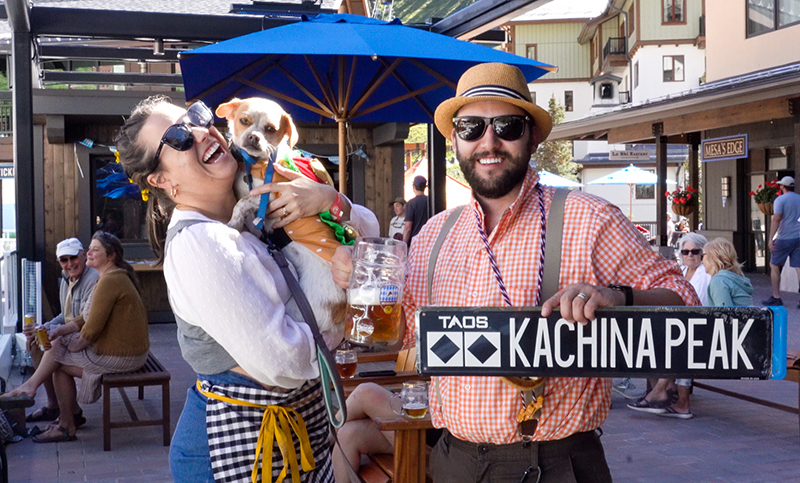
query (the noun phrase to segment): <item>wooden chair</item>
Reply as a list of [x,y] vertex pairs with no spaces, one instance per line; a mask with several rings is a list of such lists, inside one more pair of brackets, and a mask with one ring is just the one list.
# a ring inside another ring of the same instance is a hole
[[408,348],[395,353],[391,352],[374,354],[373,353],[359,354],[359,363],[372,362],[383,362],[392,360],[396,360],[395,367],[396,375],[362,377],[357,375],[352,378],[342,380],[346,395],[349,395],[357,385],[367,382],[371,382],[392,389],[399,388],[403,382],[414,380],[429,380],[429,377],[418,374],[416,370],[416,348]]

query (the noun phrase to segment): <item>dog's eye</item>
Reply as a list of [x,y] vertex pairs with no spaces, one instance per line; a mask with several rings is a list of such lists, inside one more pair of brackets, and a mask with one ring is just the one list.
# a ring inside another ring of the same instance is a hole
[[273,133],[277,131],[278,130],[274,127],[270,125],[266,125],[268,126],[265,126],[265,131],[269,133]]
[[244,126],[250,126],[252,123],[249,119],[243,118],[240,119],[240,124],[242,124]]

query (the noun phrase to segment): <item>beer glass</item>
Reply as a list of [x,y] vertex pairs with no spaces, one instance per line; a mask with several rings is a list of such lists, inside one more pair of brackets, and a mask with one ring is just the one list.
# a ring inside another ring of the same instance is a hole
[[349,349],[340,349],[335,352],[334,357],[341,376],[343,378],[352,378],[355,374],[357,366],[357,354],[355,350]]
[[345,323],[345,336],[348,341],[361,345],[372,346],[388,346],[399,342],[402,331],[401,306],[407,255],[407,246],[404,242],[388,238],[356,238],[353,256],[353,270],[350,280],[348,292],[348,308]]
[[396,414],[408,417],[414,419],[419,419],[425,417],[428,407],[428,386],[427,382],[421,381],[404,382],[401,392],[393,395],[390,401],[390,405]]

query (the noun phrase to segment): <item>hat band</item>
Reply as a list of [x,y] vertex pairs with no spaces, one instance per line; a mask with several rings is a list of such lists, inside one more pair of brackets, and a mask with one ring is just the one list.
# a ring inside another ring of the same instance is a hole
[[483,97],[487,96],[496,97],[506,97],[531,102],[525,96],[515,90],[503,86],[489,85],[482,85],[480,86],[476,86],[466,90],[461,95],[461,97]]

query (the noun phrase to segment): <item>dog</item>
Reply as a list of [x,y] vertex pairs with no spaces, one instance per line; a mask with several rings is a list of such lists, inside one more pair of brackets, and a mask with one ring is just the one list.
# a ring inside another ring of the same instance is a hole
[[[319,325],[337,327],[338,334],[333,334],[336,341],[341,341],[347,304],[346,292],[333,282],[330,259],[339,243],[332,228],[320,220],[318,215],[297,220],[285,226],[284,230],[293,241],[282,250],[297,272],[299,283],[309,301]],[[286,161],[287,157],[295,157],[293,149],[298,139],[297,130],[289,114],[276,102],[262,98],[233,99],[216,107],[216,116],[227,119],[231,136],[232,145],[250,156],[254,162],[250,168],[253,188],[265,182],[264,177],[270,158],[274,159],[276,163],[295,162]],[[246,171],[242,162],[235,179],[234,190],[239,200],[228,225],[241,231],[247,229],[254,230],[253,222],[261,197],[250,197]],[[314,160],[308,164],[316,180],[333,186],[332,180],[319,161]],[[271,180],[265,181],[280,182],[289,180],[275,172]],[[264,228],[270,233],[273,220],[265,219]]]

